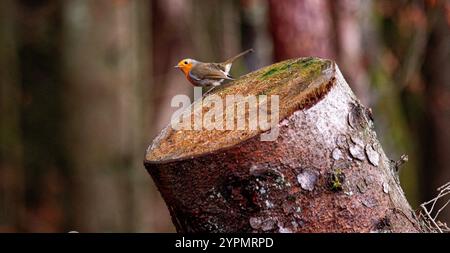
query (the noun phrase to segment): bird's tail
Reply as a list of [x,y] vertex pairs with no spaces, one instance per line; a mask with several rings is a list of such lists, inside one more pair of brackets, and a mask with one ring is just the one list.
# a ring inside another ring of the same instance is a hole
[[244,51],[233,57],[232,57],[224,62],[222,63],[226,65],[232,63],[238,58],[242,56],[246,55],[246,54],[254,51],[253,49],[249,49],[245,51]]

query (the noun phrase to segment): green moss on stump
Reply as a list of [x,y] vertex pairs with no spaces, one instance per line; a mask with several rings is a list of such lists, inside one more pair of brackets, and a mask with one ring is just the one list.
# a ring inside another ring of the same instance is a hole
[[261,75],[260,79],[265,79],[269,77],[279,76],[287,74],[290,74],[292,70],[299,70],[304,71],[304,76],[311,75],[308,73],[320,74],[321,70],[323,66],[323,60],[317,58],[310,57],[306,58],[302,58],[294,61],[291,60],[282,62],[272,65],[271,68]]

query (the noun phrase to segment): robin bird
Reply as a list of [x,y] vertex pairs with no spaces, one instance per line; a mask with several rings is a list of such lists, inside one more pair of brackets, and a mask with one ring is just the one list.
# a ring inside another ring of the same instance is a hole
[[195,86],[199,86],[203,87],[212,85],[213,86],[217,86],[221,84],[224,80],[234,80],[229,73],[232,65],[235,60],[240,57],[248,53],[253,51],[253,49],[249,49],[221,63],[206,63],[202,62],[192,59],[187,58],[182,60],[174,67],[180,69],[185,75],[188,81],[189,81]]

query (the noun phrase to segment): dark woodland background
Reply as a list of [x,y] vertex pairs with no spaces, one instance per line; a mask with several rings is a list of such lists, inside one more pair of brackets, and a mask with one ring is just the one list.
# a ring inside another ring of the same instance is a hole
[[[171,115],[170,99],[176,94],[192,94],[193,90],[181,73],[172,68],[181,58],[190,57],[205,61],[221,61],[247,48],[254,48],[256,52],[234,66],[232,73],[236,76],[283,59],[304,56],[317,56],[335,59],[355,92],[364,104],[372,108],[378,135],[388,156],[396,161],[403,154],[409,154],[409,162],[401,169],[401,183],[412,206],[417,209],[420,203],[433,197],[437,187],[450,180],[450,1],[442,0],[407,1],[373,0],[282,0],[239,0],[228,1],[206,0],[187,1],[183,0],[94,0],[57,1],[53,0],[0,0],[0,232],[65,232],[73,230],[84,232],[157,232],[174,231],[165,205],[142,164],[145,150],[155,135],[169,122]],[[439,218],[450,223],[450,207]]]

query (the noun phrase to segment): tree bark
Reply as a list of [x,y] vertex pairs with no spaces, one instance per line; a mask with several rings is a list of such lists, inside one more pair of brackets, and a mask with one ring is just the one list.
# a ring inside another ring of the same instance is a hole
[[23,214],[25,210],[25,193],[24,195],[25,176],[22,159],[23,159],[23,144],[20,129],[20,109],[21,109],[18,67],[18,57],[16,47],[16,34],[17,28],[14,21],[16,17],[16,6],[12,0],[0,1],[0,67],[0,108],[0,204],[1,208],[0,215],[0,232],[14,232],[19,230],[24,224]]
[[[180,56],[186,58],[191,57],[192,53],[190,40],[187,39],[185,34],[191,32],[189,25],[191,21],[194,17],[190,15],[191,9],[195,5],[190,5],[187,1],[173,0],[158,0],[156,1],[151,1],[151,7],[152,15],[151,19],[152,25],[152,59],[154,59],[152,65],[152,82],[154,82],[153,89],[159,91],[153,93],[151,97],[153,106],[164,105],[170,104],[171,98],[178,94],[189,94],[191,86],[187,85],[179,85],[185,82],[184,77],[172,67],[181,60]],[[165,122],[169,121],[168,115],[172,115],[173,111],[171,107],[164,107],[163,110],[154,111],[152,128],[154,129],[153,136],[165,126]]]
[[290,0],[282,1],[270,0],[269,5],[270,27],[274,42],[274,57],[277,61],[295,57],[306,56],[313,56],[331,58],[335,56],[335,51],[332,44],[332,21],[330,13],[330,9],[328,1],[322,1],[306,0],[302,1]]
[[[398,182],[394,166],[384,153],[374,130],[371,112],[361,104],[354,95],[334,62],[317,58],[301,58],[281,62],[251,73],[228,86],[217,90],[207,97],[216,95],[224,99],[226,95],[239,94],[244,96],[262,94],[279,96],[279,121],[268,130],[204,130],[194,131],[165,128],[148,149],[144,163],[165,200],[178,232],[418,232],[420,228]],[[279,136],[273,141],[261,141],[260,136],[275,128],[279,128]],[[204,107],[187,113],[190,116],[208,110]],[[237,121],[238,114],[233,114],[232,122]],[[226,103],[226,110],[235,105]],[[244,114],[247,120],[251,119],[250,114]]]
[[[423,66],[424,76],[426,80],[426,89],[425,93],[426,105],[425,119],[422,127],[423,131],[422,144],[421,146],[426,147],[424,150],[423,169],[422,174],[425,183],[423,184],[426,200],[432,199],[436,194],[436,189],[450,180],[450,133],[449,129],[450,125],[450,71],[441,71],[440,69],[450,70],[450,32],[449,34],[450,23],[446,18],[444,6],[440,6],[433,11],[435,22],[431,28],[431,32],[427,47],[427,51]],[[450,208],[445,208],[441,213],[439,218],[444,222],[450,223]],[[441,206],[446,203],[443,198],[437,204]]]
[[[79,232],[100,231],[144,231],[142,223],[146,225],[146,231],[165,229],[164,219],[149,218],[149,206],[156,207],[158,198],[143,181],[141,176],[133,168],[142,161],[136,155],[143,145],[138,140],[144,136],[145,123],[142,119],[142,108],[146,108],[147,95],[151,93],[144,75],[149,49],[143,45],[148,24],[140,21],[144,11],[149,9],[144,1],[104,1],[69,1],[64,6],[64,39],[65,71],[67,84],[65,88],[64,107],[67,116],[64,129],[69,161],[74,175],[74,180],[72,189],[75,200],[79,205],[73,207],[75,215],[73,225]],[[151,217],[161,216],[158,208],[153,208]],[[140,199],[147,198],[146,202]]]
[[[14,1],[12,9],[4,9],[11,12],[15,27],[15,52],[9,47],[10,53],[17,53],[18,97],[19,122],[17,126],[21,140],[21,151],[23,170],[23,196],[26,205],[19,230],[30,232],[50,232],[61,231],[70,221],[70,210],[71,196],[65,186],[70,184],[69,172],[62,137],[63,120],[62,99],[63,93],[62,76],[59,70],[62,62],[61,54],[62,30],[61,22],[62,14],[62,2],[53,0],[45,0],[43,1]],[[7,67],[12,67],[11,62]]]
[[364,61],[366,56],[363,48],[367,49],[370,44],[369,42],[367,46],[363,40],[364,29],[367,29],[367,22],[363,22],[370,16],[369,14],[372,6],[370,1],[360,0],[343,0],[339,1],[331,1],[332,10],[334,21],[337,49],[337,61],[342,68],[343,72],[349,81],[353,90],[363,104],[370,105],[370,84],[368,78],[367,70]]

